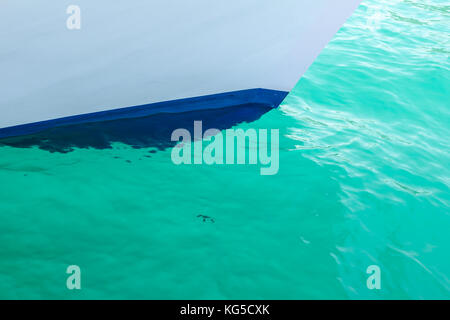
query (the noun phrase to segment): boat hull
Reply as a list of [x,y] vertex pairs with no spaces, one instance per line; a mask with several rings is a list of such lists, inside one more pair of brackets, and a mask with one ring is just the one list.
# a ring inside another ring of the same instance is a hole
[[357,6],[361,0],[279,0],[237,0],[219,1],[201,0],[185,1],[171,0],[133,1],[79,0],[81,29],[69,30],[66,25],[68,3],[54,0],[29,1],[18,0],[2,3],[0,13],[0,32],[3,43],[0,50],[0,84],[2,91],[0,98],[0,128],[4,128],[71,116],[147,104],[256,88],[290,91],[315,58]]

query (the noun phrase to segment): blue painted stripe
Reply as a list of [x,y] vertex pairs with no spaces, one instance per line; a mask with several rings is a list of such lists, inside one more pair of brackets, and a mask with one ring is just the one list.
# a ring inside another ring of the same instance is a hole
[[245,104],[258,104],[274,108],[278,107],[289,92],[264,89],[250,89],[246,90],[182,99],[148,104],[79,115],[15,126],[0,129],[0,138],[27,135],[36,133],[51,128],[63,126],[93,122],[98,122],[122,119],[137,118],[162,113],[179,113],[193,111],[223,108]]

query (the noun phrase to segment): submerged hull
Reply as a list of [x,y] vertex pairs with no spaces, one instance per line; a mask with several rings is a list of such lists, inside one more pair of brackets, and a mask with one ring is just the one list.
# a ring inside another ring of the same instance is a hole
[[0,98],[0,136],[18,134],[11,127],[66,117],[126,107],[257,88],[289,92],[321,50],[358,5],[361,0],[279,0],[237,0],[219,1],[201,0],[185,1],[171,0],[134,1],[80,0],[76,2],[81,10],[81,30],[69,30],[66,25],[68,3],[55,0],[28,1],[18,0],[0,4],[0,30],[2,41],[0,52],[0,84],[2,91]]

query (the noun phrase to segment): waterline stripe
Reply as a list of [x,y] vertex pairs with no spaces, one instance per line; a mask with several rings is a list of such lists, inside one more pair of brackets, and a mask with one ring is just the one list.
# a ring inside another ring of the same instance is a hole
[[289,92],[258,88],[210,95],[148,104],[104,111],[67,117],[62,118],[15,126],[0,129],[0,138],[19,136],[37,133],[43,130],[56,127],[83,123],[142,117],[160,113],[178,113],[190,111],[222,108],[251,103],[264,105],[274,108],[278,107]]

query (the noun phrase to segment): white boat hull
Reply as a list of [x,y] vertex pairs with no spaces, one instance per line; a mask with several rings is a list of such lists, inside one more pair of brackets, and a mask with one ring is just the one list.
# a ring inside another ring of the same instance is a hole
[[2,40],[0,51],[0,86],[2,90],[0,97],[0,128],[8,127],[129,106],[256,88],[290,91],[318,54],[359,4],[361,0],[226,0],[192,0],[188,1],[170,0],[139,1],[135,0],[74,0],[81,10],[81,30],[69,30],[66,26],[66,9],[70,2],[55,0],[14,0],[0,3],[0,36]]

